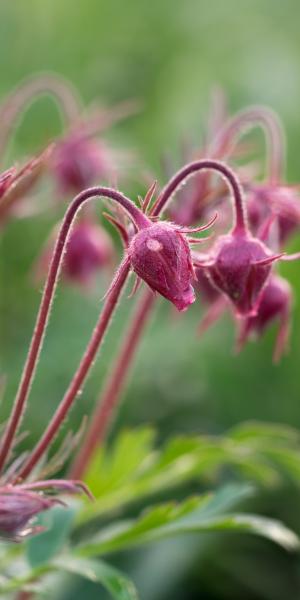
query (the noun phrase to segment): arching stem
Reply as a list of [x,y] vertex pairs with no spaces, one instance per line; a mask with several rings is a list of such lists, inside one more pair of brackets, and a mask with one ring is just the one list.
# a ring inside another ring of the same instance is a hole
[[228,166],[218,160],[210,159],[202,159],[204,160],[195,161],[185,166],[172,177],[160,194],[155,205],[155,214],[159,214],[168,204],[176,192],[185,181],[193,175],[202,171],[209,170],[219,173],[225,180],[233,195],[235,210],[235,222],[234,229],[235,233],[244,234],[248,232],[247,217],[244,197],[241,185],[238,178]]
[[[111,369],[107,380],[99,397],[82,445],[70,469],[70,476],[76,478],[83,477],[96,447],[104,442],[114,415],[119,405],[122,393],[135,358],[138,346],[148,322],[156,300],[152,292],[146,289],[138,303],[130,324],[124,335],[118,355]],[[243,206],[243,200],[240,196],[240,186],[233,173],[224,165],[216,161],[208,161],[202,160],[188,165],[176,174],[165,187],[159,197],[151,214],[156,217],[164,210],[167,204],[186,178],[204,169],[218,170],[224,176],[224,172],[230,171],[230,182],[238,196],[238,200]],[[244,220],[244,209],[242,208],[242,214]]]
[[210,155],[217,158],[226,156],[231,153],[238,139],[251,128],[258,127],[262,127],[265,134],[267,145],[267,154],[266,177],[270,183],[275,184],[282,180],[284,176],[285,160],[285,137],[282,125],[277,115],[269,108],[262,106],[253,106],[239,112],[225,123],[223,127],[210,145],[208,151]]
[[130,268],[129,258],[125,258],[121,264],[111,292],[107,297],[106,301],[89,343],[78,368],[64,397],[40,440],[25,462],[15,479],[25,479],[30,473],[53,441],[67,414],[76,398],[87,375],[90,370],[105,334],[110,323],[111,318],[127,278]]
[[51,73],[46,73],[33,76],[25,80],[14,90],[8,95],[0,107],[0,120],[1,124],[0,137],[0,157],[2,158],[7,146],[10,136],[19,123],[26,109],[41,95],[50,95],[55,100],[64,121],[68,127],[78,118],[81,112],[81,101],[74,87],[62,77]]
[[32,337],[19,386],[15,400],[8,423],[6,427],[1,441],[0,458],[0,471],[1,471],[8,457],[26,405],[26,403],[33,379],[42,344],[49,317],[51,307],[62,263],[64,252],[73,222],[77,213],[84,204],[90,199],[96,196],[102,196],[118,202],[127,211],[137,228],[147,227],[152,224],[147,217],[126,197],[118,191],[103,187],[94,187],[86,190],[77,195],[67,210],[59,232],[56,244],[50,266]]

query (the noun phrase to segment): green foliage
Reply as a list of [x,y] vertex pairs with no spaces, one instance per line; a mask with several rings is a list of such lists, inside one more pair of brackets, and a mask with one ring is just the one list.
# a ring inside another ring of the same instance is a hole
[[[52,526],[42,537],[40,562],[38,556],[38,540],[33,540],[30,546],[29,556],[31,564],[29,570],[21,559],[17,577],[3,577],[0,581],[0,593],[4,594],[21,589],[29,591],[40,591],[40,585],[38,580],[44,576],[62,572],[83,577],[91,581],[101,583],[110,593],[115,600],[137,600],[137,594],[133,584],[121,572],[98,559],[101,556],[183,534],[221,532],[233,532],[259,535],[291,551],[298,549],[300,542],[296,535],[282,524],[274,520],[247,514],[231,513],[232,507],[253,494],[253,487],[239,484],[222,486],[215,494],[205,494],[187,499],[181,503],[171,502],[148,507],[141,515],[134,519],[117,521],[108,526],[101,528],[99,532],[81,543],[59,552],[66,540],[66,533],[73,514],[66,514],[68,526],[63,526],[63,533],[58,529],[63,523],[63,513],[58,514],[56,507],[50,511]],[[48,556],[45,550],[48,540],[49,546]],[[57,551],[54,558],[54,547]]]
[[[163,492],[171,496],[176,486],[193,481],[214,480],[224,466],[232,466],[242,476],[252,475],[252,480],[267,485],[280,482],[280,474],[299,484],[300,460],[298,432],[290,428],[270,424],[266,425],[252,422],[233,428],[225,436],[183,436],[171,438],[162,448],[155,448],[155,431],[150,428],[122,431],[111,448],[98,451],[91,464],[86,480],[96,497],[95,502],[77,501],[68,508],[56,507],[40,516],[39,523],[45,526],[45,531],[32,538],[22,547],[8,547],[7,553],[2,548],[1,559],[4,571],[0,584],[1,595],[20,589],[40,593],[42,580],[47,590],[47,580],[56,573],[74,574],[102,584],[116,600],[136,600],[137,596],[134,586],[125,576],[113,567],[98,559],[103,556],[180,535],[219,532],[232,532],[258,535],[279,545],[288,550],[297,550],[300,542],[294,533],[278,521],[255,515],[232,512],[236,506],[254,495],[254,485],[236,483],[219,487],[215,493],[205,493],[187,498],[180,503],[172,501],[152,504],[154,495]],[[109,524],[99,524],[99,517],[114,511],[122,512],[128,503],[132,503],[143,500],[144,510],[133,518],[110,518]],[[16,576],[9,571],[12,561],[19,565]],[[90,522],[97,533],[90,533]]]
[[29,571],[22,576],[5,580],[4,576],[0,582],[0,595],[21,589],[30,592],[43,592],[47,594],[47,585],[35,584],[35,581],[43,576],[55,573],[65,573],[82,577],[95,583],[99,583],[103,585],[115,600],[138,600],[136,589],[130,580],[116,569],[102,561],[80,558],[70,555],[62,555],[57,559],[50,562],[42,567],[38,567]]
[[147,510],[136,520],[118,522],[101,530],[97,535],[86,543],[81,545],[77,551],[80,556],[97,556],[185,533],[199,533],[214,532],[222,530],[258,534],[281,545],[286,549],[293,550],[299,548],[299,541],[296,535],[279,523],[270,519],[243,514],[229,514],[230,508],[253,492],[252,487],[246,486],[233,485],[222,488],[213,495],[205,495],[188,499],[181,504],[171,503],[161,504]]
[[37,518],[37,523],[45,528],[45,531],[36,535],[27,541],[27,547],[26,552],[29,564],[33,567],[37,567],[48,562],[59,553],[69,536],[75,514],[75,510],[71,508],[56,507],[42,514]]
[[171,489],[189,481],[203,479],[213,481],[223,467],[231,467],[241,476],[266,486],[279,484],[280,477],[288,477],[298,484],[300,467],[299,433],[294,429],[283,426],[251,422],[232,428],[225,436],[183,436],[173,437],[160,449],[155,448],[155,437],[153,429],[146,428],[130,431],[125,431],[118,436],[112,448],[98,450],[91,463],[85,480],[96,498],[95,505],[86,504],[86,509],[77,517],[81,524],[95,517],[150,495]]

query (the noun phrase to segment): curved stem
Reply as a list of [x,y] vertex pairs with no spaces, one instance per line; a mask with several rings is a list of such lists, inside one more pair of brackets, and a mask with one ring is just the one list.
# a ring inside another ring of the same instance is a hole
[[218,160],[210,159],[205,159],[193,162],[185,166],[174,175],[163,189],[155,205],[155,214],[159,214],[168,204],[176,192],[188,178],[195,174],[205,170],[211,170],[219,173],[225,180],[232,192],[234,200],[236,218],[234,228],[235,233],[244,234],[248,232],[247,217],[243,192],[239,180],[232,170],[226,165]]
[[10,417],[1,441],[0,458],[0,472],[3,467],[10,452],[11,447],[25,408],[27,399],[34,375],[49,317],[51,307],[63,259],[63,255],[72,224],[79,209],[90,199],[96,196],[102,196],[113,200],[120,204],[126,210],[138,229],[151,225],[151,221],[125,196],[119,192],[105,187],[94,187],[86,190],[77,195],[67,209],[57,240],[50,266],[34,330],[29,348],[20,383]]
[[239,112],[235,116],[228,120],[210,145],[209,150],[210,155],[217,158],[231,153],[238,138],[250,128],[261,126],[265,134],[267,145],[267,160],[266,171],[267,177],[270,182],[275,184],[282,179],[284,174],[285,148],[285,137],[282,125],[277,115],[269,108],[262,106],[253,106]]
[[53,441],[68,412],[76,398],[87,375],[91,368],[110,322],[111,318],[127,278],[130,268],[130,263],[128,258],[126,257],[121,264],[111,292],[107,297],[106,301],[89,343],[83,356],[79,366],[73,378],[69,387],[44,433],[40,440],[35,447],[16,476],[16,480],[21,479],[25,479],[30,473]]
[[103,443],[119,402],[121,392],[124,388],[131,367],[133,363],[138,345],[156,300],[153,292],[147,289],[141,297],[125,335],[120,351],[115,362],[111,368],[109,376],[98,400],[85,436],[84,441],[70,470],[69,476],[74,479],[81,478],[84,474],[90,461],[90,459],[98,445]]
[[10,135],[19,123],[21,118],[28,107],[41,95],[51,95],[54,99],[68,126],[79,118],[81,110],[81,102],[75,89],[64,78],[52,73],[46,73],[31,77],[22,82],[18,87],[9,94],[0,107],[0,120],[1,124],[0,137],[0,156],[2,157],[7,145]]
[[[82,445],[70,469],[70,476],[76,478],[83,477],[92,455],[99,444],[103,443],[107,434],[115,411],[118,406],[123,389],[138,348],[139,343],[146,326],[155,303],[155,298],[150,290],[146,290],[139,302],[128,329],[124,335],[120,350],[97,402],[93,413]],[[203,169],[216,168],[222,174],[229,173],[230,181],[241,205],[242,221],[244,227],[244,210],[240,187],[231,170],[221,163],[214,161],[207,161],[201,160],[186,166],[173,177],[161,193],[151,213],[154,216],[158,216],[186,178]]]

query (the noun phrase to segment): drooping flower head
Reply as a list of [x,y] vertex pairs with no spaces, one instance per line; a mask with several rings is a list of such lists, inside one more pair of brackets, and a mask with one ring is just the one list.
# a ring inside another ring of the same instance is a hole
[[54,496],[50,496],[44,493],[43,490],[62,491],[71,494],[78,493],[83,491],[90,495],[85,485],[80,482],[69,481],[65,480],[49,480],[17,485],[6,484],[0,487],[0,540],[19,542],[44,530],[44,528],[34,524],[35,518],[41,513],[59,505],[65,506],[65,502]]
[[260,294],[263,288],[271,271],[271,263],[280,256],[274,256],[264,243],[257,238],[251,236],[248,232],[244,235],[238,235],[233,231],[232,233],[219,237],[209,254],[206,261],[202,259],[200,266],[204,268],[209,278],[213,285],[230,299],[239,315],[246,315],[255,314]]
[[179,228],[170,223],[153,223],[150,227],[140,230],[131,240],[128,251],[132,267],[136,274],[144,280],[154,291],[158,292],[173,303],[179,311],[183,311],[195,301],[195,294],[191,283],[194,277],[190,248],[186,236],[180,232]]
[[[93,281],[97,273],[110,265],[114,255],[114,249],[110,238],[102,226],[88,218],[78,222],[72,229],[64,257],[63,268],[63,275],[66,280],[80,286],[89,286]],[[38,260],[35,272],[38,279],[42,278],[48,269],[53,250],[57,228],[55,227],[54,235],[51,234],[50,239]]]
[[269,214],[276,215],[278,223],[279,242],[281,247],[285,244],[291,235],[295,233],[300,227],[300,202],[296,187],[284,185],[272,185],[263,184],[255,186],[251,186],[247,202],[250,228],[255,233]]
[[238,315],[246,316],[255,314],[260,294],[270,274],[272,262],[280,257],[280,255],[274,255],[262,241],[251,234],[248,227],[245,200],[241,189],[233,174],[228,171],[232,180],[234,192],[234,208],[235,222],[231,232],[218,238],[206,255],[195,257],[195,263],[198,267],[203,268],[211,283],[231,301]]
[[108,152],[103,144],[97,143],[85,135],[80,133],[73,133],[58,143],[53,154],[52,163],[55,174],[60,187],[63,193],[76,193],[92,184],[97,179],[107,179],[111,171],[112,166],[110,160]]
[[288,282],[283,278],[278,275],[273,274],[264,288],[261,296],[256,315],[248,318],[241,322],[238,343],[238,349],[240,350],[250,336],[261,336],[270,325],[275,321],[279,322],[278,332],[274,352],[274,361],[277,362],[285,350],[288,343],[290,314],[292,302],[292,289]]
[[54,498],[46,497],[38,493],[19,489],[16,487],[8,486],[0,490],[0,539],[18,542],[39,532],[43,529],[33,523],[34,518],[41,513],[51,508],[60,502]]

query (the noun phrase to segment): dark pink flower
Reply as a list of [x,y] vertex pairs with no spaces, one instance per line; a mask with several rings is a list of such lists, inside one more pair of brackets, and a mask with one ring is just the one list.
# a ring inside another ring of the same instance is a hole
[[261,336],[264,332],[275,320],[279,320],[279,326],[277,338],[275,346],[274,356],[274,360],[278,361],[286,348],[288,342],[289,332],[289,324],[292,299],[292,292],[291,287],[285,279],[277,275],[272,275],[262,292],[256,315],[245,319],[241,324],[240,332],[238,342],[239,350],[251,335]]
[[265,184],[251,187],[248,197],[248,213],[251,229],[255,234],[270,212],[277,216],[279,232],[279,242],[281,246],[286,242],[288,238],[300,228],[300,202],[296,187],[281,185],[278,186]]
[[64,258],[63,273],[67,278],[80,284],[89,284],[96,272],[110,264],[113,256],[113,247],[110,238],[101,226],[88,222],[84,222],[76,224],[71,233]]
[[54,498],[47,498],[36,492],[32,492],[24,490],[11,486],[7,486],[4,488],[0,488],[0,539],[15,541],[17,542],[41,531],[41,527],[32,525],[34,517],[47,510],[59,502]]
[[41,513],[59,504],[63,506],[66,505],[58,498],[45,495],[44,490],[58,491],[70,494],[83,492],[90,496],[89,491],[83,483],[69,480],[48,480],[16,485],[6,484],[0,488],[0,539],[19,542],[30,536],[43,531],[43,527],[34,525],[34,519]]
[[97,143],[86,136],[78,133],[71,135],[60,142],[56,146],[53,154],[52,161],[53,169],[62,192],[67,193],[74,193],[78,192],[94,183],[97,178],[102,180],[107,178],[111,171],[111,166],[107,151],[104,146]]
[[256,313],[259,297],[271,271],[271,263],[280,256],[273,256],[271,252],[263,242],[246,232],[241,235],[234,232],[219,237],[208,255],[200,258],[195,264],[203,268],[213,285],[230,299],[238,315],[247,316]]
[[[64,257],[62,272],[65,279],[76,284],[84,286],[91,284],[96,274],[104,268],[110,265],[113,259],[114,253],[113,245],[109,236],[103,228],[99,225],[90,221],[85,220],[76,224],[72,229]],[[43,278],[48,269],[53,251],[56,234],[56,227],[53,235],[50,236],[50,240],[38,260],[35,272],[37,281]]]
[[195,301],[195,294],[191,282],[194,276],[189,245],[186,236],[182,233],[173,224],[162,222],[152,225],[139,231],[131,240],[128,250],[133,270],[142,279],[153,289],[172,302],[179,311],[183,311]]

